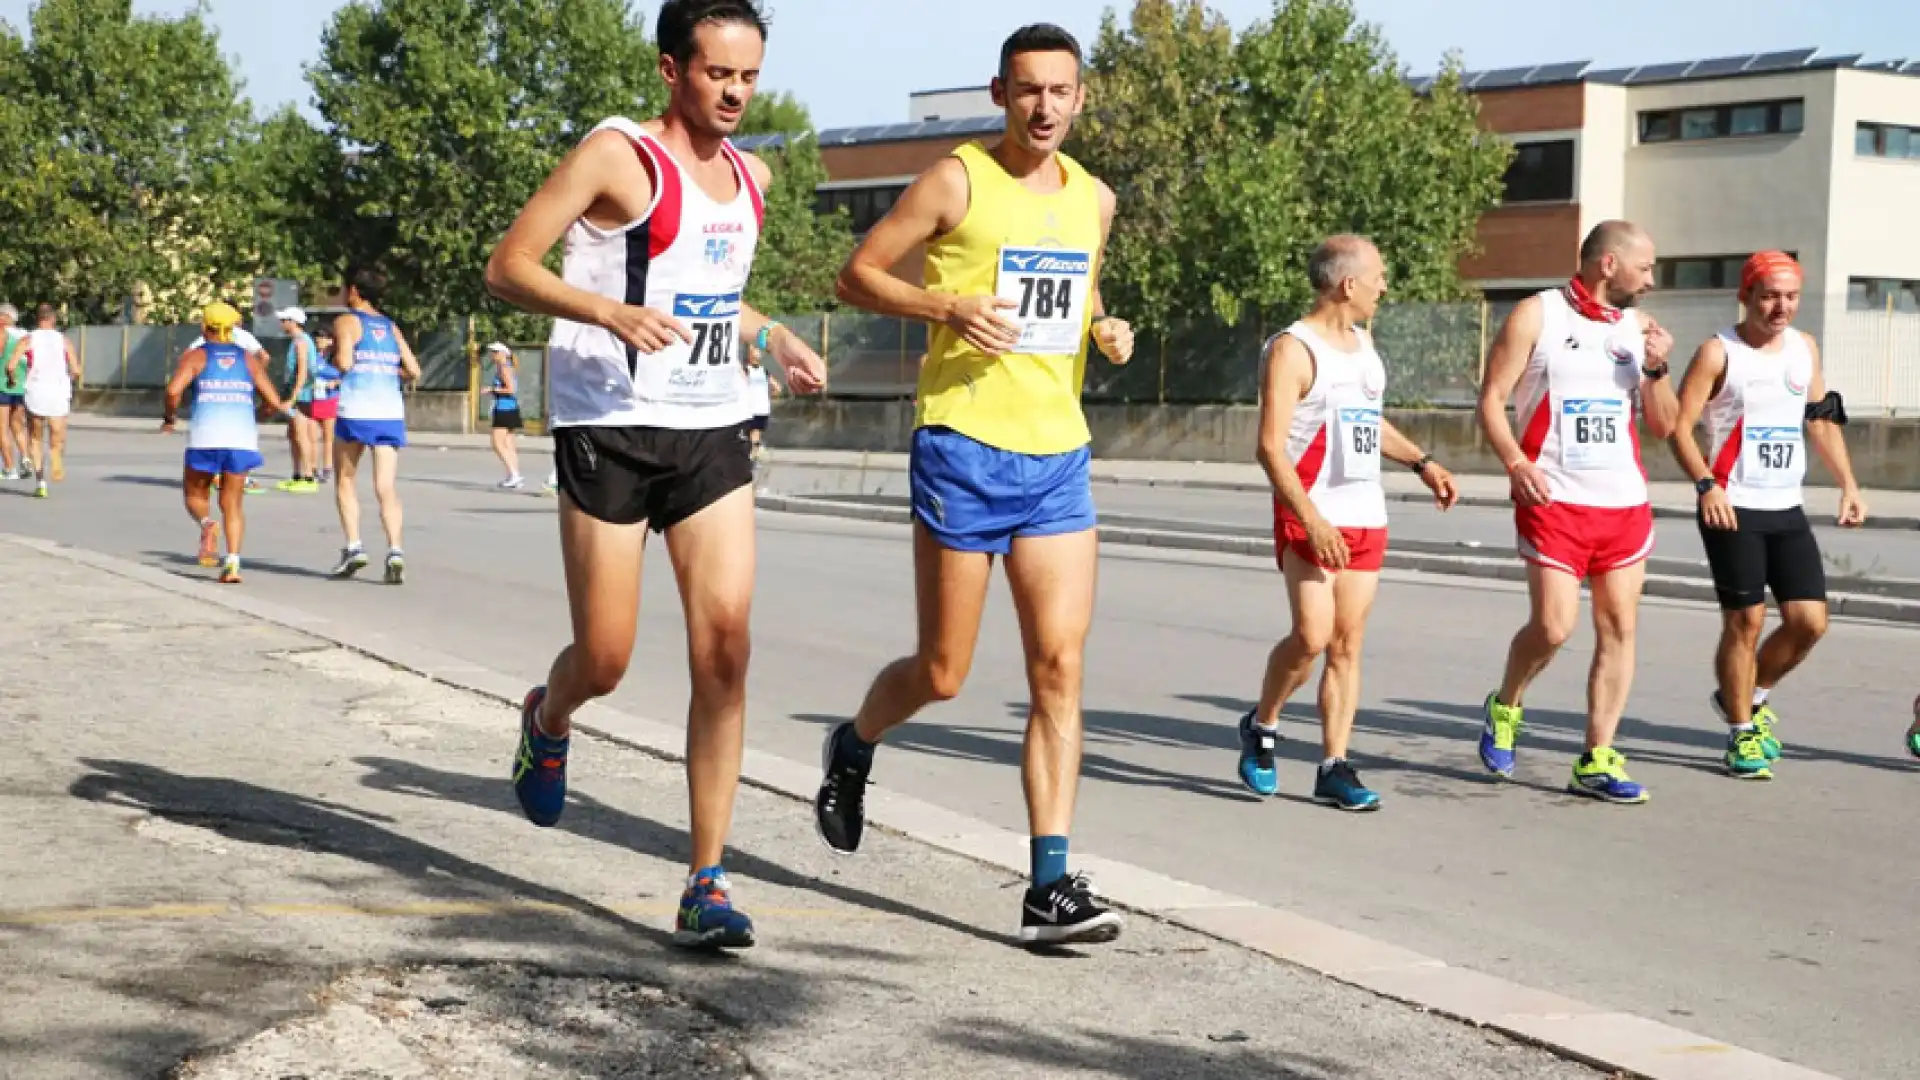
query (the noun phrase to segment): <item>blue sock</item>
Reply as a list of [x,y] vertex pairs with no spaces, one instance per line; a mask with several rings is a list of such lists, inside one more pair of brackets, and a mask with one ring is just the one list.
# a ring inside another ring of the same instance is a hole
[[1069,844],[1067,836],[1038,836],[1030,839],[1030,854],[1032,877],[1035,888],[1048,885],[1066,876]]

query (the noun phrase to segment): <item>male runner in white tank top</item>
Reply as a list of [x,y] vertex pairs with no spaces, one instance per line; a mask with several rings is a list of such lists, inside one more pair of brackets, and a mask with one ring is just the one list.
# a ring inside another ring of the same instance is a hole
[[[486,279],[492,293],[523,309],[553,316],[550,405],[561,494],[560,527],[575,639],[554,661],[547,683],[527,694],[513,782],[525,813],[538,826],[555,825],[563,811],[570,718],[582,705],[617,688],[633,655],[646,529],[664,533],[685,609],[691,671],[688,741],[692,858],[673,934],[676,944],[733,949],[753,944],[752,920],[732,906],[722,859],[743,753],[750,608],[755,572],[754,502],[746,426],[750,413],[738,357],[747,342],[771,353],[799,393],[824,385],[825,364],[799,337],[742,302],[761,223],[767,167],[728,144],[753,94],[764,54],[767,27],[756,4],[741,0],[670,0],[660,9],[656,37],[670,98],[665,116],[643,125],[619,118],[604,122],[560,164],[523,211],[492,257]],[[564,235],[567,250],[561,276],[544,269],[541,260]]]
[[64,453],[74,390],[82,378],[81,366],[71,343],[57,327],[57,311],[52,305],[43,303],[36,308],[36,328],[15,352],[10,364],[24,370],[24,403],[28,416],[28,443],[25,454],[33,464],[36,477],[36,498],[49,497],[48,481],[64,481]]
[[1261,379],[1261,420],[1258,457],[1274,489],[1275,541],[1292,617],[1292,631],[1270,653],[1258,706],[1241,718],[1239,775],[1248,788],[1263,797],[1279,790],[1274,753],[1280,709],[1308,679],[1315,658],[1327,654],[1319,693],[1324,759],[1316,774],[1313,798],[1352,812],[1378,809],[1379,797],[1363,785],[1346,758],[1358,701],[1361,644],[1387,546],[1387,510],[1379,473],[1383,455],[1416,471],[1444,511],[1458,500],[1451,474],[1395,428],[1382,414],[1387,371],[1362,326],[1372,318],[1387,287],[1385,265],[1375,245],[1360,236],[1332,236],[1309,258],[1308,274],[1317,296],[1312,312],[1268,343]]
[[[1643,803],[1648,793],[1629,777],[1612,743],[1630,691],[1635,660],[1635,629],[1647,558],[1654,544],[1653,520],[1639,446],[1639,416],[1654,439],[1672,436],[1679,404],[1667,376],[1672,337],[1652,320],[1629,309],[1654,284],[1655,252],[1651,237],[1630,222],[1610,221],[1599,224],[1581,245],[1579,271],[1565,286],[1527,298],[1508,318],[1488,357],[1479,408],[1482,429],[1511,476],[1520,555],[1527,561],[1531,619],[1512,641],[1501,688],[1487,696],[1479,752],[1486,769],[1506,778],[1513,774],[1524,692],[1571,635],[1579,613],[1581,580],[1591,581],[1596,645],[1590,673],[1585,751],[1574,764],[1569,791],[1613,803]],[[1522,433],[1517,439],[1505,411],[1517,388],[1516,410]]]
[[[1674,451],[1699,493],[1699,527],[1723,613],[1723,629],[1715,661],[1717,687],[1709,702],[1730,728],[1724,766],[1738,779],[1769,779],[1781,752],[1767,695],[1806,658],[1829,626],[1822,553],[1802,504],[1806,444],[1811,443],[1841,488],[1837,522],[1843,527],[1859,527],[1867,516],[1840,427],[1846,419],[1838,393],[1828,393],[1816,341],[1792,325],[1801,301],[1803,275],[1798,263],[1784,252],[1770,251],[1752,255],[1743,269],[1740,294],[1745,313],[1740,323],[1708,340],[1696,352],[1682,384]],[[1768,589],[1780,607],[1781,626],[1761,642]],[[1693,429],[1703,415],[1712,451],[1703,455]]]

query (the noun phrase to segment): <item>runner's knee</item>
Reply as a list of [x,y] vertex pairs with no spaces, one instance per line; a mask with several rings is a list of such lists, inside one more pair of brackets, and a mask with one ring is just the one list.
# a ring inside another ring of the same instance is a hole
[[917,658],[915,674],[926,695],[936,701],[949,701],[958,697],[969,674],[969,663],[952,657],[937,656]]
[[748,620],[744,616],[723,618],[704,628],[692,650],[691,668],[694,681],[710,687],[728,688],[745,686],[751,650]]
[[1734,610],[1723,611],[1723,619],[1728,635],[1750,648],[1757,643],[1764,625],[1765,617],[1765,607],[1761,603]]
[[1824,604],[1793,604],[1786,606],[1782,616],[1783,626],[1810,645],[1824,636],[1829,626],[1829,613]]
[[630,661],[630,652],[615,648],[587,646],[576,646],[574,657],[574,673],[585,696],[589,698],[603,697],[615,692],[623,679]]

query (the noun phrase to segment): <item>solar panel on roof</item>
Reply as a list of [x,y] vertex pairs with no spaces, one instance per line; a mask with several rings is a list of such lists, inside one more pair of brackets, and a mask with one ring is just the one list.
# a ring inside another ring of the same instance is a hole
[[1827,57],[1820,57],[1807,61],[1803,66],[1823,69],[1832,68],[1851,68],[1864,58],[1864,54],[1850,54],[1841,56]]
[[1689,79],[1698,78],[1707,78],[1739,73],[1745,70],[1756,57],[1750,54],[1740,56],[1708,59],[1695,62],[1686,74]]
[[1515,87],[1523,85],[1534,67],[1525,67],[1498,69],[1484,72],[1474,85],[1475,89],[1480,91]]
[[1674,80],[1683,77],[1693,65],[1692,61],[1641,66],[1637,69],[1625,80],[1630,86],[1653,82]]
[[1433,76],[1422,76],[1410,80],[1409,85],[1415,93],[1423,94],[1429,92],[1438,80]]
[[1591,63],[1584,60],[1543,65],[1534,69],[1526,81],[1529,85],[1538,85],[1565,81],[1579,78]]
[[1819,51],[1814,47],[1761,54],[1753,58],[1746,68],[1747,73],[1779,71],[1799,69]]
[[1907,63],[1902,70],[1904,74],[1920,74],[1920,60]]
[[1623,85],[1637,69],[1633,68],[1614,68],[1587,72],[1584,76],[1584,80],[1588,82],[1616,85]]

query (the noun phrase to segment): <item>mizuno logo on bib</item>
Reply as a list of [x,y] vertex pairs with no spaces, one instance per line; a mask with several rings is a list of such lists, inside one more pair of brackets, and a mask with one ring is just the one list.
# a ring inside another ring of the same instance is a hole
[[1001,247],[996,295],[1015,304],[1015,308],[1007,313],[1022,331],[1015,352],[1039,355],[1075,354],[1080,350],[1083,322],[1083,307],[1088,301],[1091,288],[1093,255],[1089,252],[1060,249]]

